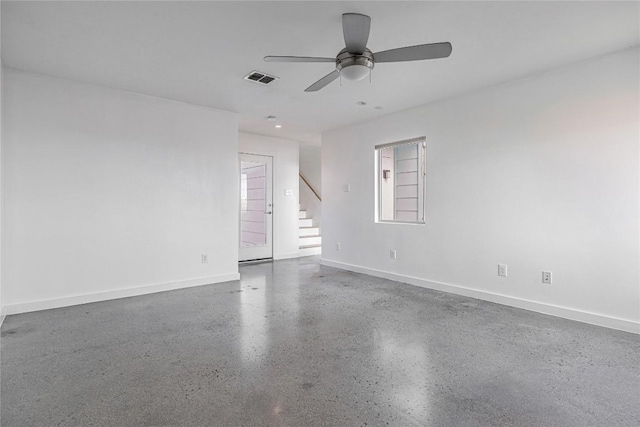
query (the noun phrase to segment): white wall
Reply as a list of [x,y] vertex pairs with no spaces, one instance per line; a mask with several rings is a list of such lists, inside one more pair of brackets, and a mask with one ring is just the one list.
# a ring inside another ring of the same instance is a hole
[[[299,191],[298,177],[299,165],[299,143],[294,141],[245,133],[239,133],[239,151],[243,153],[273,156],[273,255],[274,259],[280,259],[297,257],[299,249],[298,238],[298,207],[299,201],[298,197]],[[285,190],[291,190],[293,195],[285,196]]]
[[299,167],[300,171],[319,194],[321,195],[322,191],[321,158],[321,148],[322,147],[308,144],[300,144],[300,163]]
[[[374,121],[325,133],[322,138],[323,198],[323,263],[584,321],[637,332],[640,317],[639,228],[639,51],[634,49],[391,115]],[[374,145],[425,135],[427,139],[427,225],[374,224]],[[553,271],[553,285],[541,284],[541,271]],[[508,278],[497,277],[497,263],[508,264]],[[397,249],[397,261],[389,259],[389,249]],[[342,186],[351,183],[351,192],[342,192]],[[343,249],[337,253],[335,242],[340,241]]]
[[[307,180],[316,192],[322,197],[321,172],[321,147],[308,144],[300,144],[300,172]],[[314,220],[314,226],[321,227],[322,209],[322,203],[304,181],[300,180],[300,203],[303,209],[307,211],[309,216]]]
[[[5,70],[4,123],[2,258],[3,305],[12,313],[228,280],[237,279],[238,179],[237,119],[235,114],[131,93]],[[201,264],[201,254],[208,254],[209,264]]]

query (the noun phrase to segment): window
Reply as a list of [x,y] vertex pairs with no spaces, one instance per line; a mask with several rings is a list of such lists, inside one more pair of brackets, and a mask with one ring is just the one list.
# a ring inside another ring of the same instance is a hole
[[413,139],[375,146],[378,169],[377,186],[378,212],[377,218],[379,222],[425,223],[426,167],[426,137]]

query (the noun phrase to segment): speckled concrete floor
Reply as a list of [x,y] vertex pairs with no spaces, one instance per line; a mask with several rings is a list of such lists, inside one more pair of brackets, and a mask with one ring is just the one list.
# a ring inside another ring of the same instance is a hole
[[396,426],[638,426],[640,422],[639,336],[610,330],[320,266],[316,257],[241,267],[242,281],[7,317],[2,327],[1,356],[1,426],[258,426],[262,425],[317,426],[391,425]]

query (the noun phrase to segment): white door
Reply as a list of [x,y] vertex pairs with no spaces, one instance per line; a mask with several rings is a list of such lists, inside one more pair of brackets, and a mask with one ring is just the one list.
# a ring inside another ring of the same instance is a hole
[[243,261],[272,258],[272,231],[273,219],[272,192],[272,157],[248,154],[240,154],[240,238],[239,261]]

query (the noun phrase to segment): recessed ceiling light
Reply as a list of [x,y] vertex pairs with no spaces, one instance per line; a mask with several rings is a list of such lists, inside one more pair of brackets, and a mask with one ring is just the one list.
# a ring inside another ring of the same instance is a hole
[[276,127],[274,128],[280,128],[283,126],[278,124],[274,126]]
[[381,110],[384,108],[381,106],[377,106],[373,108],[377,110]]
[[356,105],[363,106],[367,105],[365,104],[367,103],[363,101],[360,101],[356,102]]
[[276,120],[276,116],[275,116],[270,115],[266,117],[266,120],[269,121],[274,121]]

